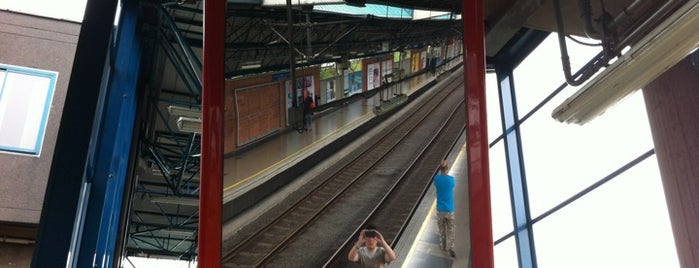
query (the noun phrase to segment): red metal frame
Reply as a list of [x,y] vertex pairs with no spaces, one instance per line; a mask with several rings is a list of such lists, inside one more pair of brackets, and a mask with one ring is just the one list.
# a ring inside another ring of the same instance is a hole
[[483,5],[482,0],[462,0],[464,31],[463,45],[465,50],[464,57],[464,72],[466,84],[467,146],[469,191],[470,221],[471,246],[472,254],[472,267],[479,268],[494,267],[491,205],[489,173],[487,122],[485,91],[485,57]]
[[222,216],[223,166],[223,144],[224,72],[224,45],[226,0],[206,0],[204,4],[203,40],[202,101],[201,175],[199,211],[198,267],[217,268],[221,266]]

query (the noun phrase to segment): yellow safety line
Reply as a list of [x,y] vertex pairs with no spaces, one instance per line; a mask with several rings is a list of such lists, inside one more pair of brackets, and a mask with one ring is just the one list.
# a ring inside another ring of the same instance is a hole
[[412,244],[408,254],[405,259],[401,267],[403,268],[407,268],[415,249],[421,238],[423,233],[424,233],[425,229],[428,225],[428,221],[430,221],[435,210],[436,205],[436,201],[433,201],[432,205],[428,214],[422,224],[415,239]]
[[[224,192],[234,188],[239,185],[244,183],[251,179],[260,175],[264,173],[270,169],[275,168],[280,165],[288,159],[294,157],[299,154],[305,151],[305,150],[313,145],[331,137],[332,135],[345,129],[350,123],[341,128],[337,129],[329,134],[314,142],[304,147],[279,161],[248,177],[224,188]],[[362,116],[363,118],[369,114]]]

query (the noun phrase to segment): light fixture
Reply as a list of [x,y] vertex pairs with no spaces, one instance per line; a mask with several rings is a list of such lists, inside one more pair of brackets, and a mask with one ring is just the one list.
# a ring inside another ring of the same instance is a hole
[[167,107],[169,114],[175,116],[181,116],[195,118],[201,118],[201,109],[184,107],[181,106],[171,105]]
[[185,206],[198,206],[199,204],[199,199],[195,198],[184,197],[172,196],[152,196],[150,199],[152,202],[162,204],[182,205]]
[[193,118],[187,117],[182,116],[177,119],[176,123],[179,130],[184,132],[197,133],[201,133],[201,119],[197,118]]
[[582,125],[602,114],[611,106],[635,91],[645,86],[692,52],[699,44],[699,0],[690,0],[682,6],[654,29],[628,51],[596,77],[590,81],[574,94],[557,107],[552,113],[552,117],[561,122],[573,123]]
[[167,229],[160,229],[159,232],[162,235],[168,236],[185,237],[193,237],[194,235],[194,231],[190,230]]
[[252,61],[244,62],[241,67],[242,70],[254,69],[259,68],[262,66],[262,61],[258,60],[256,61]]
[[243,65],[241,68],[241,70],[243,70],[256,69],[261,67],[261,64],[252,64],[248,65]]

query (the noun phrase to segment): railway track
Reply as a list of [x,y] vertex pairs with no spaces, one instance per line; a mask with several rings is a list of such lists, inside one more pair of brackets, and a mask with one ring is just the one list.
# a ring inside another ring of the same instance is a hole
[[[387,243],[393,246],[400,237],[417,207],[430,186],[440,160],[444,159],[448,152],[445,148],[453,148],[458,137],[465,127],[465,118],[464,105],[459,105],[451,114],[449,120],[445,122],[440,131],[430,142],[429,146],[425,148],[381,202],[363,221],[359,226],[370,224],[377,226]],[[358,228],[332,256],[322,267],[347,267],[351,264],[347,261],[348,253],[355,244],[362,228]]]
[[[451,147],[465,125],[465,114],[463,104],[463,78],[457,77],[432,95],[424,104],[393,123],[372,144],[366,145],[362,153],[338,164],[310,193],[293,204],[290,208],[224,253],[222,267],[319,267],[325,265],[340,267],[341,261],[327,262],[329,257],[339,261],[344,245],[354,237],[358,228],[367,222],[380,221],[379,227],[389,243],[394,242],[428,186],[438,161],[446,155],[444,147]],[[391,206],[399,209],[388,208],[386,204]],[[388,213],[393,210],[399,214]]]

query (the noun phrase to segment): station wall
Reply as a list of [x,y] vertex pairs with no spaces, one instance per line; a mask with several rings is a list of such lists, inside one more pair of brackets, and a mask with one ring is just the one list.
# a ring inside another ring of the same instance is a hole
[[[286,72],[277,72],[227,80],[225,88],[224,117],[224,154],[230,156],[253,146],[271,136],[295,128],[294,120],[301,117],[300,109],[293,109],[290,74]],[[428,49],[423,49],[406,51],[398,57],[392,54],[363,59],[354,66],[337,70],[339,75],[320,79],[321,67],[318,66],[296,69],[297,107],[301,107],[301,97],[307,88],[312,94],[317,106],[346,98],[358,93],[369,91],[379,87],[384,83],[399,79],[411,74],[425,69],[427,65]],[[420,84],[420,77],[412,79],[412,83]],[[439,50],[443,48],[434,48]]]
[[[9,71],[26,69],[49,73],[56,78],[50,83],[53,89],[51,98],[43,107],[48,109],[48,117],[42,121],[44,126],[43,137],[39,137],[38,151],[34,154],[15,153],[10,151],[0,150],[0,224],[0,267],[29,267],[35,243],[45,193],[52,162],[60,122],[69,81],[80,28],[79,23],[53,19],[0,10],[0,66],[0,77],[5,76]],[[35,113],[34,108],[16,104],[6,105],[0,113],[0,122],[5,117],[11,121],[24,120],[20,115]],[[17,91],[16,85],[3,84],[0,80],[0,93],[4,87],[15,87],[8,89]],[[22,88],[18,90],[25,93],[28,88]],[[7,132],[0,126],[0,134]]]

